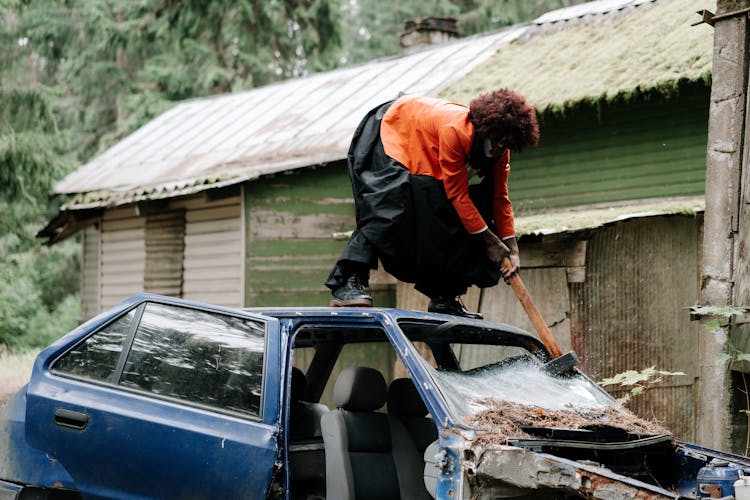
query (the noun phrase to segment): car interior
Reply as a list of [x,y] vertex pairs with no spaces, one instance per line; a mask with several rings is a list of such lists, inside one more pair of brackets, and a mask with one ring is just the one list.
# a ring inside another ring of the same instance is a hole
[[[308,325],[298,327],[293,337],[291,380],[293,401],[289,409],[289,487],[292,497],[302,499],[339,498],[375,499],[390,498],[429,499],[435,496],[434,463],[424,464],[438,438],[438,428],[384,331],[376,326]],[[441,322],[411,320],[399,322],[399,327],[427,363],[442,370],[467,373],[501,359],[512,359],[522,353],[542,356],[534,362],[545,361],[539,342],[529,335],[498,336],[496,329],[455,321]]]
[[293,498],[304,499],[334,498],[351,499],[401,498],[432,499],[424,484],[424,451],[438,436],[437,428],[418,392],[382,331],[376,328],[328,331],[312,328],[302,328],[294,338],[294,366],[291,372],[291,400],[289,418],[289,451],[290,492]]

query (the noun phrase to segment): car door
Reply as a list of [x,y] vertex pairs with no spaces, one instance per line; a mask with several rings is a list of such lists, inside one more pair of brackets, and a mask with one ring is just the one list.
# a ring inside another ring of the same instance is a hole
[[33,376],[28,389],[26,433],[31,445],[44,450],[68,472],[84,496],[94,498],[263,498],[268,490],[274,468],[279,416],[279,350],[278,319],[217,309],[181,302],[149,300],[121,315],[71,347],[47,359]]

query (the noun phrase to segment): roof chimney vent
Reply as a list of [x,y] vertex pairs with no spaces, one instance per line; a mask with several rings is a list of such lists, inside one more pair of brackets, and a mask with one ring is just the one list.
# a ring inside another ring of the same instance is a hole
[[458,39],[460,36],[456,22],[456,18],[452,17],[443,17],[432,16],[424,18],[420,18],[406,21],[404,27],[404,31],[400,36],[400,44],[409,52],[431,45],[439,44]]

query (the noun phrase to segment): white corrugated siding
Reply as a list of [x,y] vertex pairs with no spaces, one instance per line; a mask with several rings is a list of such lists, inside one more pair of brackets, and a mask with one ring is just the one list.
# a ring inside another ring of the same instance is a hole
[[101,257],[101,309],[105,309],[132,295],[143,291],[145,263],[145,219],[134,214],[134,209],[127,209],[107,211],[102,220]]
[[209,207],[188,207],[185,213],[185,242],[183,266],[183,298],[210,303],[224,306],[239,307],[243,305],[244,297],[242,273],[244,253],[242,241],[242,222],[240,197],[226,199],[223,205],[213,204]]
[[176,297],[182,297],[182,271],[184,247],[185,221],[184,211],[180,210],[150,215],[146,218],[145,235],[146,261],[145,266],[144,291],[152,293]]
[[89,226],[83,231],[82,242],[81,282],[80,289],[81,310],[80,311],[80,321],[82,322],[96,315],[100,310],[100,283],[101,261],[101,233],[99,223]]

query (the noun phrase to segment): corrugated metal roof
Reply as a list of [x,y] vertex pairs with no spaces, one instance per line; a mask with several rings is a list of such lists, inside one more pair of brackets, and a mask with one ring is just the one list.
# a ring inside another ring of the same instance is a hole
[[498,46],[517,38],[527,27],[519,26],[489,35],[471,38],[431,48],[404,56],[385,59],[278,83],[245,92],[183,102],[153,120],[68,176],[55,187],[58,193],[82,193],[66,205],[67,210],[117,205],[147,199],[187,194],[223,184],[255,179],[263,175],[344,159],[353,133],[364,113],[378,104],[397,97],[400,92],[431,95],[436,93],[449,81],[464,74],[491,56]]
[[[59,182],[56,193],[72,195],[62,211],[110,207],[145,200],[180,196],[254,179],[266,175],[345,159],[351,136],[366,110],[404,93],[436,95],[468,74],[476,75],[498,50],[527,34],[538,31],[538,26],[588,16],[613,12],[654,0],[599,0],[548,13],[529,24],[515,26],[501,31],[428,48],[418,52],[286,81],[243,92],[182,102],[145,125]],[[512,73],[526,73],[520,67]]]

